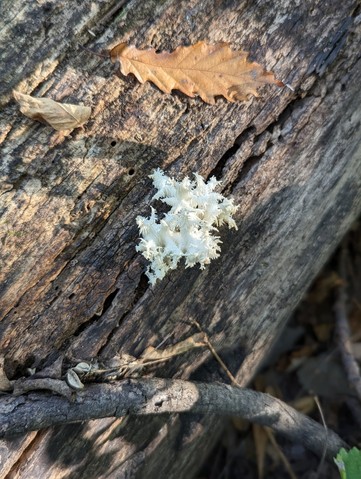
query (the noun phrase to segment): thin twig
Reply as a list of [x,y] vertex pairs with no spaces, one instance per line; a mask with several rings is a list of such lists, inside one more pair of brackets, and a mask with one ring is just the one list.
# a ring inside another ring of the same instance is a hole
[[160,349],[169,338],[173,336],[174,332],[173,330],[172,332],[167,335],[155,348],[156,349]]
[[323,452],[321,456],[320,460],[316,473],[315,479],[319,478],[323,468],[326,456],[328,439],[328,428],[326,423],[321,405],[319,400],[317,396],[313,396],[316,404],[319,411],[322,422],[325,432],[325,439]]
[[287,458],[279,446],[274,436],[272,431],[268,428],[264,428],[268,438],[276,451],[289,475],[291,479],[297,479],[297,478]]
[[208,336],[203,330],[200,325],[197,321],[193,319],[192,321],[199,330],[200,332],[204,334],[204,341],[212,354],[225,372],[226,374],[229,378],[234,386],[241,387],[239,383],[237,381],[217,352],[210,341]]

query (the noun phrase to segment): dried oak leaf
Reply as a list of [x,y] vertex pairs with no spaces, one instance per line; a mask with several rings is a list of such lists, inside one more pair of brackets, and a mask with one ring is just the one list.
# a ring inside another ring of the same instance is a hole
[[36,98],[13,90],[14,99],[20,104],[20,110],[25,116],[38,121],[47,123],[55,129],[59,131],[62,130],[72,129],[80,126],[87,121],[91,113],[91,108],[86,106],[62,103],[57,102],[48,98]]
[[110,56],[113,63],[119,61],[122,74],[126,75],[133,73],[140,82],[151,81],[163,92],[168,93],[175,89],[179,90],[192,98],[197,94],[207,103],[214,104],[216,96],[224,96],[228,101],[246,100],[249,95],[257,96],[257,87],[263,84],[275,84],[279,86],[285,86],[282,82],[275,79],[273,73],[267,71],[257,63],[247,61],[248,53],[243,51],[232,51],[228,43],[222,43],[211,45],[201,41],[192,46],[179,47],[173,52],[156,53],[155,49],[141,50],[121,42],[110,51]]

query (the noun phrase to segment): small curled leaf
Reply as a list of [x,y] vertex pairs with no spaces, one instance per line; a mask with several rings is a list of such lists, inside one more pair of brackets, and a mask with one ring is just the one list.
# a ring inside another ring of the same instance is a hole
[[92,367],[90,366],[92,365],[86,362],[81,362],[71,369],[74,371],[78,374],[85,374],[89,373]]
[[90,116],[91,112],[91,108],[87,106],[62,103],[57,102],[48,98],[36,98],[13,90],[14,99],[20,104],[20,111],[26,116],[34,120],[47,123],[55,129],[59,131],[62,130],[72,129],[80,126],[86,122]]
[[84,388],[84,385],[80,380],[77,374],[73,369],[69,369],[66,375],[66,381],[69,386],[73,389],[76,390],[80,390]]

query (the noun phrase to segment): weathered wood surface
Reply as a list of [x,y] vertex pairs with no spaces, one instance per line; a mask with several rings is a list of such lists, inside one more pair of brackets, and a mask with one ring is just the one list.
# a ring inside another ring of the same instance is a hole
[[[197,1],[24,2],[19,0],[1,2],[0,123],[1,160],[0,167],[0,345],[10,377],[18,377],[29,367],[42,367],[59,353],[81,358],[110,356],[119,351],[139,355],[147,345],[156,345],[172,332],[170,342],[176,342],[195,332],[187,320],[198,319],[243,385],[249,381],[310,282],[361,210],[360,79],[360,13],[355,0],[275,2]],[[213,418],[169,418],[105,420],[59,428],[1,444],[2,477],[52,478],[59,477],[190,477],[216,438],[219,424]],[[145,263],[134,250],[138,235],[134,217],[148,213],[152,190],[148,174],[158,166],[181,178],[196,170],[206,177],[213,174],[223,181],[223,193],[233,195],[240,208],[237,214],[238,232],[222,230],[222,256],[202,272],[196,268],[176,271],[151,289],[144,276]],[[230,41],[234,48],[243,48],[296,91],[269,86],[262,88],[260,98],[234,105],[220,99],[214,107],[178,94],[165,95],[152,86],[114,75],[114,65],[79,49],[78,43],[99,51],[122,41],[168,50],[201,39]],[[59,101],[82,102],[93,107],[92,117],[84,128],[61,134],[21,116],[10,95],[13,88],[40,96],[45,95]],[[196,351],[157,370],[157,375],[187,378],[225,379],[206,353]],[[111,15],[106,15],[117,3],[124,5]]]

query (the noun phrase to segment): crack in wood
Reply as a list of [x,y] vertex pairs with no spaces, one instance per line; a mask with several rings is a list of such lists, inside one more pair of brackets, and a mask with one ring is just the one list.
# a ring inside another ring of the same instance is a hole
[[110,332],[107,337],[103,346],[98,350],[97,356],[101,357],[103,352],[108,348],[110,343],[111,343],[114,336],[120,328],[122,323],[130,312],[134,309],[135,306],[149,289],[149,284],[148,279],[144,273],[142,273],[139,280],[137,287],[135,288],[135,292],[133,300],[131,304],[121,317],[115,326]]
[[119,288],[115,288],[105,299],[103,305],[102,310],[100,314],[96,313],[90,318],[81,324],[75,331],[72,336],[77,337],[83,332],[91,325],[102,317],[111,306],[115,298],[119,291]]
[[337,30],[332,39],[330,40],[329,45],[326,51],[319,52],[311,63],[309,68],[306,74],[307,76],[313,73],[315,73],[320,76],[323,76],[328,67],[333,63],[341,50],[345,44],[352,25],[353,25],[354,21],[353,15],[346,18]]
[[[253,146],[251,147],[251,155],[243,161],[242,166],[236,178],[225,189],[228,193],[232,193],[236,188],[248,175],[250,171],[256,167],[259,162],[261,162],[267,153],[275,144],[282,143],[289,143],[306,125],[314,109],[318,107],[318,103],[311,100],[314,98],[313,91],[319,85],[315,84],[306,95],[299,93],[286,107],[280,114],[276,120],[270,124],[263,130],[252,138]],[[252,154],[256,150],[257,140],[261,139],[268,131],[270,135],[265,147],[259,154]],[[306,121],[303,120],[304,114],[307,115]],[[299,123],[298,130],[294,127]],[[240,149],[242,145],[239,146],[235,153]],[[285,125],[290,122],[286,129]],[[291,137],[287,138],[290,133]]]

